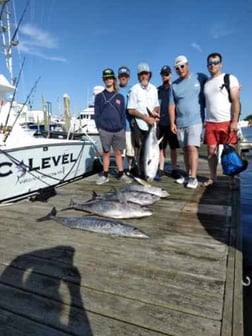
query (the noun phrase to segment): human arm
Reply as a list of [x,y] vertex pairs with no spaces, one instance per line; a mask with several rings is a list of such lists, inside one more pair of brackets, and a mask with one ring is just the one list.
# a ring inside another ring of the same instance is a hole
[[171,104],[168,106],[168,110],[170,121],[170,128],[172,132],[176,134],[177,132],[177,128],[175,122],[175,104]]
[[238,125],[240,113],[240,101],[239,94],[240,88],[236,87],[230,89],[230,93],[232,101],[231,104],[231,118],[230,131],[237,131],[238,129]]

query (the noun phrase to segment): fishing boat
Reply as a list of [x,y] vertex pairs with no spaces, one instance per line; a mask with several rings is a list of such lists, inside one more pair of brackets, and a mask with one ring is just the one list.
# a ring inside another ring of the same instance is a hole
[[104,87],[98,85],[93,87],[93,98],[91,103],[89,103],[87,107],[79,114],[75,120],[72,120],[72,129],[77,130],[81,133],[86,133],[91,136],[95,136],[99,135],[98,128],[97,130],[95,122],[94,103],[95,97],[96,95],[104,90]]
[[[3,74],[0,77],[0,178],[0,203],[7,203],[20,200],[42,192],[45,189],[57,187],[62,185],[90,175],[100,170],[101,166],[100,158],[97,153],[97,149],[93,141],[88,137],[79,140],[57,139],[45,138],[41,137],[35,138],[28,129],[22,127],[22,123],[18,121],[25,105],[16,104],[13,98],[17,87],[11,77],[10,82]],[[8,60],[7,64],[11,65],[11,50],[13,45],[13,38],[4,40],[3,46],[5,51],[4,55]],[[8,1],[0,0],[1,10],[1,26],[5,33],[9,26],[2,24],[4,13],[8,14]],[[12,100],[6,99],[6,94],[12,94]]]

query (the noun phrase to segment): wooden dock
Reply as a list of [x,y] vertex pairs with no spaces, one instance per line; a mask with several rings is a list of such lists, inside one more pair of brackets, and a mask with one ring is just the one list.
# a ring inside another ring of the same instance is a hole
[[[36,222],[38,218],[46,215],[54,205],[58,209],[66,207],[71,199],[82,201],[90,198],[93,190],[100,192],[110,191],[111,186],[122,186],[113,176],[107,185],[95,186],[96,176],[92,176],[57,189],[57,195],[52,197],[46,202],[32,202],[27,200],[14,204],[0,207],[0,336],[15,336],[27,335],[38,336],[61,336],[65,335],[94,336],[243,336],[242,289],[242,256],[240,240],[239,201],[239,190],[229,191],[226,177],[220,174],[218,183],[214,187],[207,189],[200,187],[196,190],[187,189],[175,183],[171,177],[164,176],[161,182],[154,182],[153,185],[161,186],[169,192],[170,196],[152,205],[153,215],[147,218],[127,220],[125,222],[135,225],[150,235],[150,239],[140,239],[124,238],[70,229],[54,221]],[[206,158],[203,154],[200,158],[199,178],[202,182],[208,175]],[[60,213],[61,216],[83,216],[81,212],[71,210]],[[182,168],[182,157],[180,152],[180,164]]]

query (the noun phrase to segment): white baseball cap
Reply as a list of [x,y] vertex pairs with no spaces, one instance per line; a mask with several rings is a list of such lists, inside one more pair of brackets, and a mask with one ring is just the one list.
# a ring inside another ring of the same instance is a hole
[[137,72],[138,74],[142,72],[150,72],[150,69],[148,64],[146,63],[140,63],[139,65],[138,63]]
[[175,63],[175,67],[180,65],[188,63],[188,61],[186,57],[187,56],[181,55],[177,57],[176,56]]

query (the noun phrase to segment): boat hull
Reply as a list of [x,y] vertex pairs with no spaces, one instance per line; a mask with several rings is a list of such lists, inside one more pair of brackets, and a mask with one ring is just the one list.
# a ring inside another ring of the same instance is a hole
[[48,141],[48,143],[42,144],[36,144],[13,148],[5,148],[1,147],[0,154],[0,203],[6,203],[21,199],[40,192],[43,188],[54,187],[74,181],[97,172],[99,165],[95,160],[98,160],[96,150],[91,142],[85,141],[58,141],[52,142]]

